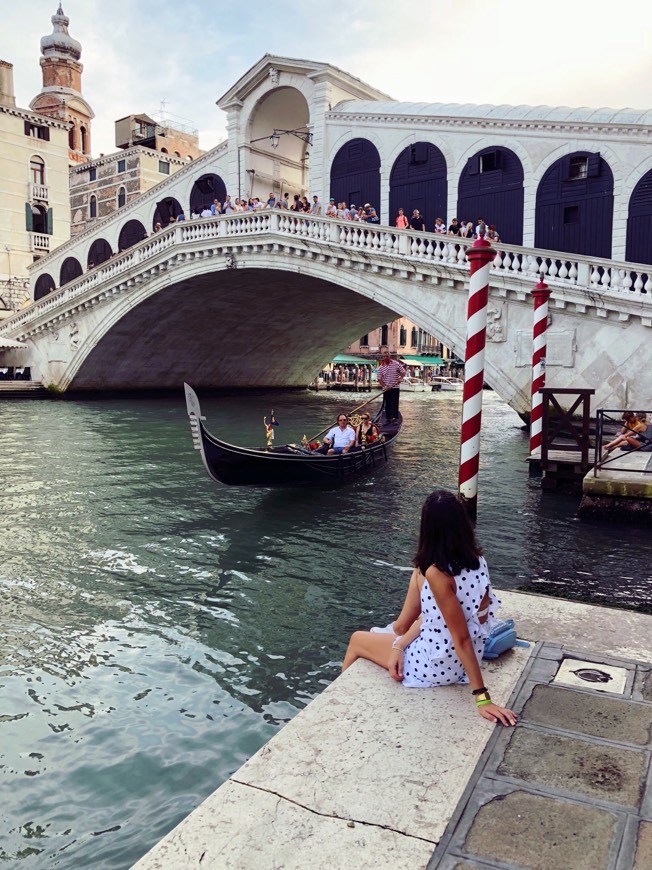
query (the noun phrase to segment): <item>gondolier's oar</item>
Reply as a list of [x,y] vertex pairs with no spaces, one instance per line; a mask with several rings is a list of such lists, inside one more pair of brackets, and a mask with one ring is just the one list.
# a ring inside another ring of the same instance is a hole
[[[383,391],[366,401],[349,413],[347,413],[348,418],[355,413],[362,408],[384,395],[384,391]],[[314,441],[321,435],[332,427],[333,424],[330,424],[323,429],[310,439],[310,443]]]

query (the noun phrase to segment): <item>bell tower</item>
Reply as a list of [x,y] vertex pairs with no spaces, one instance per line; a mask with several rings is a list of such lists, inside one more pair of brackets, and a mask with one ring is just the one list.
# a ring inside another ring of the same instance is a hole
[[91,121],[94,117],[94,113],[82,95],[81,77],[84,66],[80,63],[81,51],[81,44],[68,33],[69,18],[65,14],[60,3],[55,15],[51,19],[54,31],[40,40],[41,56],[40,60],[43,84],[41,91],[30,103],[30,108],[36,112],[70,124],[69,137],[69,159],[72,165],[82,163],[90,159],[91,153]]

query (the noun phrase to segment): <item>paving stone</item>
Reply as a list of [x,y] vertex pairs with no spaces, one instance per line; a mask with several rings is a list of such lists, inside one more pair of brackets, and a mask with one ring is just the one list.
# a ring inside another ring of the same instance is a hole
[[650,741],[651,719],[650,710],[643,705],[630,702],[607,698],[602,694],[569,691],[558,687],[540,685],[536,687],[523,709],[522,718],[528,721],[543,725],[579,732],[590,736],[639,745],[645,745]]
[[516,791],[503,798],[496,798],[481,807],[466,838],[464,850],[480,859],[507,862],[534,870],[593,870],[608,867],[608,854],[616,820],[612,814],[604,810],[551,798]]
[[649,702],[652,702],[652,671],[648,671],[643,681],[642,692],[643,699]]
[[526,782],[606,801],[635,807],[639,807],[642,796],[646,759],[644,753],[635,750],[599,745],[571,737],[563,737],[520,727],[513,734],[498,769],[499,774],[520,779]]
[[652,822],[648,821],[642,821],[639,827],[637,842],[637,848],[635,862],[633,870],[648,870],[652,865]]

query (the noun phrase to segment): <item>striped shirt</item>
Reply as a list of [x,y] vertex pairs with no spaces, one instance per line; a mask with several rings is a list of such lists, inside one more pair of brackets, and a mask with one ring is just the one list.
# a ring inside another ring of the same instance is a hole
[[396,360],[392,359],[389,362],[381,361],[377,371],[378,380],[382,387],[390,389],[398,386],[406,373],[406,367]]

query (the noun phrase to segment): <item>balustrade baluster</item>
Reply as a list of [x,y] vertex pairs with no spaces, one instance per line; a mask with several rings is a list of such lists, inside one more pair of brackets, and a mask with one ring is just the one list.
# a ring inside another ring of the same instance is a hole
[[578,274],[578,270],[575,262],[571,262],[571,265],[569,271],[569,277],[573,282],[577,281]]
[[624,272],[624,276],[622,282],[623,289],[628,292],[631,290],[632,284],[632,280],[630,272]]
[[649,295],[652,291],[652,281],[649,275],[648,276],[644,286],[645,292]]
[[600,274],[598,269],[596,266],[592,266],[591,269],[590,284],[594,289],[598,289],[600,280]]
[[503,261],[503,253],[499,250],[498,250],[492,264],[491,268],[497,270],[502,269]]
[[568,276],[568,270],[566,266],[566,262],[562,260],[559,270],[559,277],[563,280],[565,280]]
[[552,260],[545,259],[542,263],[541,270],[542,274],[546,274],[546,267],[547,269],[547,276],[551,279],[555,279],[559,272],[556,261]]
[[617,292],[620,292],[622,281],[623,275],[624,273],[622,271],[612,267],[611,272],[611,281],[610,285],[611,289]]
[[605,268],[603,271],[600,282],[603,288],[608,288],[610,284],[611,277],[610,273],[611,269]]

